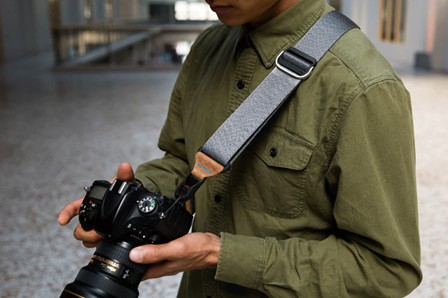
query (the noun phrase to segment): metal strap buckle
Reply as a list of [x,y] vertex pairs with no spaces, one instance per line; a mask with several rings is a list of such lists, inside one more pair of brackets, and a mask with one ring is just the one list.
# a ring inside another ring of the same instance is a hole
[[280,70],[297,79],[304,80],[310,76],[317,62],[314,58],[310,56],[295,48],[290,48],[285,51],[281,52],[276,59],[276,65]]

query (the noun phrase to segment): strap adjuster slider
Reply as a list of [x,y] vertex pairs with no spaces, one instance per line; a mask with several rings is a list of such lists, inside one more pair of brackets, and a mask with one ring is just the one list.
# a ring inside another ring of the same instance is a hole
[[317,62],[314,58],[310,56],[295,48],[289,48],[278,55],[276,59],[276,65],[280,70],[297,79],[304,80],[310,76]]

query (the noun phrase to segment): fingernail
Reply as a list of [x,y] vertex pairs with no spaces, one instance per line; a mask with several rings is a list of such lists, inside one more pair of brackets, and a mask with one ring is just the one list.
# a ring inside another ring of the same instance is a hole
[[137,249],[135,249],[131,250],[130,255],[130,259],[135,262],[140,262],[142,259],[142,251],[143,250],[135,248]]

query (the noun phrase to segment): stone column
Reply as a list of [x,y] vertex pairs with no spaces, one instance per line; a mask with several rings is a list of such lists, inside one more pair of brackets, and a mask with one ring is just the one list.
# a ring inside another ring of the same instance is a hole
[[74,0],[60,0],[60,23],[63,25],[85,24],[84,15],[84,1]]
[[436,0],[437,3],[435,29],[434,42],[432,54],[432,68],[437,71],[441,71],[448,72],[448,1],[444,0]]

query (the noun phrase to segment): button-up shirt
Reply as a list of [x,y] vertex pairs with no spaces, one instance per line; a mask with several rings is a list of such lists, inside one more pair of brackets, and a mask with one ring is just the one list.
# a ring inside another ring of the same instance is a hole
[[[248,147],[236,160],[229,170],[207,180],[195,195],[195,216],[193,231],[212,232],[222,237],[218,268],[185,272],[178,297],[403,297],[421,282],[413,128],[410,97],[396,73],[359,30],[351,30],[334,45],[318,64],[312,74],[287,101]],[[282,51],[294,45],[330,7],[320,0],[304,0],[255,30],[247,26],[229,27],[220,24],[207,29],[196,41],[180,73],[172,94],[168,115],[159,140],[159,147],[167,153],[163,158],[140,165],[135,176],[149,189],[171,196],[193,167],[196,152],[222,123],[262,81],[275,66],[276,57]]]

